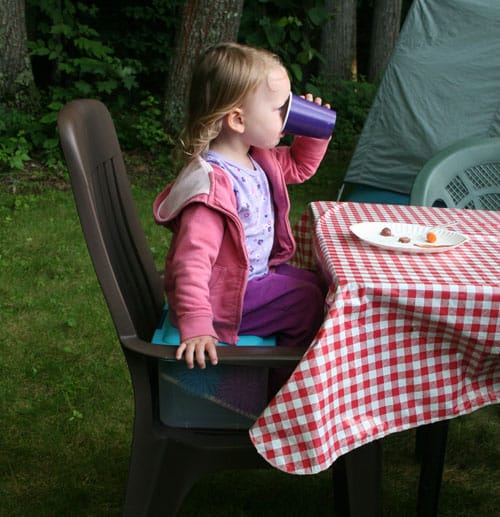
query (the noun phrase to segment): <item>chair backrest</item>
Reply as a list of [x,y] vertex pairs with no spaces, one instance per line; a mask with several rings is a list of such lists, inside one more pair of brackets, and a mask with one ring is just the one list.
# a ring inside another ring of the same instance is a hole
[[83,99],[70,102],[59,112],[58,121],[61,142],[70,175],[72,188],[80,220],[87,245],[93,264],[119,336],[126,337],[136,336],[148,342],[152,336],[160,317],[164,301],[162,282],[144,234],[132,195],[121,151],[112,118],[104,104],[95,100]]
[[444,149],[429,160],[417,175],[410,194],[410,205],[440,206],[492,210],[500,210],[500,137],[468,139],[460,141]]

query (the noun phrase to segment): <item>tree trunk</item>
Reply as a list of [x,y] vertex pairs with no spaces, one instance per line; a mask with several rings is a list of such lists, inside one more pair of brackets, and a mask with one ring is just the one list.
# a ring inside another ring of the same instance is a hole
[[203,49],[212,44],[224,41],[235,41],[238,34],[243,6],[243,0],[187,0],[182,17],[182,26],[177,41],[175,54],[172,61],[165,91],[164,112],[165,127],[172,131],[177,131],[183,118],[184,110],[187,98],[192,67]]
[[368,76],[369,81],[376,83],[380,81],[389,61],[400,31],[401,18],[402,0],[375,0],[371,45],[370,62]]
[[24,0],[0,0],[0,105],[29,112],[35,111],[38,106],[38,92],[35,84],[30,60],[26,47],[25,5]]
[[321,52],[325,60],[322,66],[321,72],[323,77],[330,81],[345,80],[351,80],[355,69],[356,57],[356,0],[325,0],[325,7],[330,17],[323,28],[322,35]]

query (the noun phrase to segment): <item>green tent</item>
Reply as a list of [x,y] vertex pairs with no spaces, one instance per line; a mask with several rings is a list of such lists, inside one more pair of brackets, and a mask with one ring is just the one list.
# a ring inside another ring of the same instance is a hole
[[[500,135],[500,0],[415,0],[408,13],[389,64],[382,80],[344,180],[365,192],[372,188],[392,191],[401,202],[406,201],[416,174],[435,153],[447,146],[463,138]],[[386,202],[394,202],[390,192]]]

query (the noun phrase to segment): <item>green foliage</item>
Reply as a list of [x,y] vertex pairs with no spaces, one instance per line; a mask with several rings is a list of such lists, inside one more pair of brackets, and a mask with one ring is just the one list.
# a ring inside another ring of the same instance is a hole
[[[22,169],[27,160],[39,160],[53,171],[60,170],[61,157],[56,126],[57,113],[66,102],[75,98],[90,97],[103,100],[113,114],[123,149],[150,153],[162,167],[169,166],[173,137],[164,131],[160,109],[165,77],[173,50],[184,0],[152,0],[144,5],[132,0],[124,0],[119,6],[100,0],[88,3],[65,0],[26,0],[27,28],[35,78],[41,94],[42,111],[35,116],[13,111],[0,113],[0,172]],[[324,3],[318,0],[246,0],[238,40],[255,46],[268,48],[281,57],[292,76],[293,90],[297,93],[313,92],[332,104],[339,116],[332,145],[339,149],[349,149],[354,145],[369,108],[371,86],[363,82],[334,86],[313,78],[318,76],[322,57],[319,53],[321,29],[326,19]]]
[[337,118],[331,145],[332,148],[347,154],[351,154],[356,145],[375,96],[377,90],[377,86],[371,83],[367,82],[362,77],[357,81],[341,81],[337,83],[330,83],[320,78],[314,79],[307,86],[307,91],[311,91],[315,95],[323,96],[325,102],[329,102],[337,114]]
[[[140,5],[136,0],[123,0],[119,6],[110,2],[102,3],[100,10],[101,15],[96,22],[106,44],[115,49],[116,55],[122,59],[133,59],[141,64],[137,77],[143,90],[153,91],[155,95],[161,95],[164,87],[166,75],[169,69],[170,59],[174,51],[175,39],[185,0],[151,0]],[[123,37],[123,26],[127,26],[127,35]]]
[[22,169],[24,162],[30,160],[30,155],[32,148],[29,137],[27,137],[25,127],[32,127],[34,122],[32,115],[10,110],[0,106],[0,172],[13,169],[18,170]]
[[323,2],[308,0],[301,2],[297,0],[252,0],[245,3],[240,30],[240,39],[248,44],[269,49],[280,56],[287,68],[292,74],[295,86],[299,88],[298,93],[302,93],[301,88],[307,75],[316,70],[321,58],[319,51],[320,43],[321,26],[326,22],[327,15]]
[[340,150],[352,151],[356,145],[375,96],[377,88],[374,84],[365,82],[361,77],[359,81],[342,81],[339,85],[334,85],[333,100],[334,105],[338,106],[337,119],[335,138],[335,147]]
[[29,153],[30,149],[30,146],[24,135],[24,131],[19,130],[15,137],[4,137],[0,138],[0,167],[4,169],[4,165],[10,169],[21,170],[23,167],[24,162],[30,159]]
[[62,102],[52,102],[47,107],[47,111],[41,116],[22,112],[0,106],[0,172],[7,172],[11,170],[21,170],[26,162],[32,159],[34,155],[42,159],[47,167],[52,168],[60,165],[59,141],[55,126],[55,121],[59,110],[62,106]]
[[64,102],[72,98],[83,97],[101,98],[110,95],[123,95],[123,91],[129,91],[137,86],[135,77],[140,65],[137,61],[119,59],[112,48],[103,43],[100,35],[89,23],[94,23],[99,11],[94,4],[87,5],[79,2],[75,3],[68,0],[42,0],[30,1],[33,10],[30,15],[37,20],[32,32],[34,36],[27,44],[33,58],[39,58],[53,71],[47,94],[51,102],[55,101]]
[[114,119],[116,123],[118,136],[122,146],[129,149],[147,150],[155,159],[156,164],[162,167],[169,167],[171,164],[171,150],[174,144],[172,137],[165,131],[162,121],[162,114],[160,106],[160,101],[149,93],[137,106],[125,114],[121,113],[117,113]]
[[171,138],[165,131],[162,126],[161,119],[160,101],[151,95],[149,95],[139,103],[138,107],[129,114],[124,121],[129,124],[130,132],[123,135],[125,140],[131,147],[154,148],[172,144]]
[[35,74],[42,96],[42,112],[36,116],[3,109],[0,125],[0,171],[22,169],[25,162],[35,157],[51,169],[59,166],[61,159],[56,124],[57,113],[64,104],[71,99],[86,97],[103,99],[115,106],[125,106],[129,101],[130,92],[138,87],[136,76],[143,66],[136,60],[117,57],[113,48],[103,42],[101,35],[93,26],[97,23],[99,12],[95,5],[65,0],[26,0],[29,39],[27,46],[31,53]]

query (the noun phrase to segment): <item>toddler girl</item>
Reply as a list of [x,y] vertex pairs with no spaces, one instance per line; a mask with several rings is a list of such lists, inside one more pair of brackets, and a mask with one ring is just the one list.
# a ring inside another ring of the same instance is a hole
[[206,356],[213,365],[217,364],[217,341],[236,344],[238,335],[277,335],[278,346],[309,346],[323,320],[325,289],[316,274],[285,264],[294,255],[295,245],[288,218],[290,206],[286,184],[303,182],[316,173],[329,141],[296,136],[291,146],[279,146],[290,90],[290,82],[285,69],[277,57],[269,52],[234,43],[223,43],[211,47],[202,55],[193,72],[186,123],[182,138],[187,163],[174,181],[154,201],[155,221],[172,229],[173,237],[166,260],[165,285],[172,323],[180,329],[181,343],[176,352],[177,359],[183,358],[191,369],[195,364],[204,369]]

